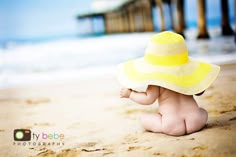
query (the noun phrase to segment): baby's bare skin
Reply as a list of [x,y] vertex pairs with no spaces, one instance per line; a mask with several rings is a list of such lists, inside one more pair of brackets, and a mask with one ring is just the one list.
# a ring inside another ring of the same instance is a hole
[[146,130],[154,132],[160,132],[171,135],[178,136],[192,133],[198,131],[203,128],[206,124],[208,117],[207,112],[203,109],[198,107],[197,103],[192,96],[184,95],[164,88],[157,86],[149,85],[146,92],[137,92],[130,89],[125,88],[121,89],[120,94],[121,98],[129,98],[137,103],[145,105],[149,105],[153,103],[158,99],[159,105],[159,113],[153,114],[146,114],[141,117],[141,121],[142,125]]

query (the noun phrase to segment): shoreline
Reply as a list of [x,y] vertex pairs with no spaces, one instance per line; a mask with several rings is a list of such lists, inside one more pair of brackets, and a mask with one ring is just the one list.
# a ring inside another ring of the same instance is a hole
[[[116,77],[117,66],[113,65],[112,65],[108,67],[106,66],[94,67],[86,68],[78,70],[70,70],[72,71],[65,70],[67,71],[49,72],[35,73],[23,75],[18,77],[17,81],[8,81],[11,82],[9,85],[4,85],[0,86],[0,90],[2,90],[10,88],[14,88],[31,86],[35,86],[35,84],[39,85],[40,86],[45,85],[56,84],[55,85],[64,83],[81,81],[96,78]],[[236,54],[233,55],[233,57],[231,54],[227,55],[223,60],[221,56],[213,58],[212,61],[209,62],[208,58],[200,57],[193,57],[198,60],[205,61],[209,63],[216,64],[223,67],[233,66],[236,62]]]

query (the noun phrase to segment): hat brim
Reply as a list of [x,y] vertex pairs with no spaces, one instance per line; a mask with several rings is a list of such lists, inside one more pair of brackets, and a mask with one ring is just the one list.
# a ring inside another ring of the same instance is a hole
[[119,65],[119,70],[118,79],[121,84],[122,85],[127,88],[136,89],[142,88],[146,89],[148,85],[155,85],[163,87],[183,94],[189,95],[193,95],[201,92],[208,88],[216,78],[220,71],[220,67],[216,65],[210,64],[204,62],[198,61],[190,57],[187,63],[179,66],[158,66],[147,63],[143,57],[129,61],[128,61]]

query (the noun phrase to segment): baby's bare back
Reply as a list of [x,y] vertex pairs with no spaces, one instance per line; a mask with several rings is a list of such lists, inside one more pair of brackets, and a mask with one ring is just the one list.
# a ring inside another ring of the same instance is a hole
[[165,124],[169,126],[177,127],[177,129],[185,129],[186,134],[187,133],[191,133],[199,130],[204,127],[207,121],[208,115],[207,117],[207,112],[203,109],[198,107],[198,105],[194,99],[193,96],[184,95],[170,90],[166,89],[160,87],[160,96],[158,100],[159,104],[159,111],[162,116],[162,123],[167,123]]

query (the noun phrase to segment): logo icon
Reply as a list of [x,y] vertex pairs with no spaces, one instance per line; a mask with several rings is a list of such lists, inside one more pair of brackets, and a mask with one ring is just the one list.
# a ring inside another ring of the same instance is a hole
[[13,137],[14,135],[14,140],[17,141],[30,141],[31,139],[31,130],[27,129],[16,129],[15,128],[14,133]]

